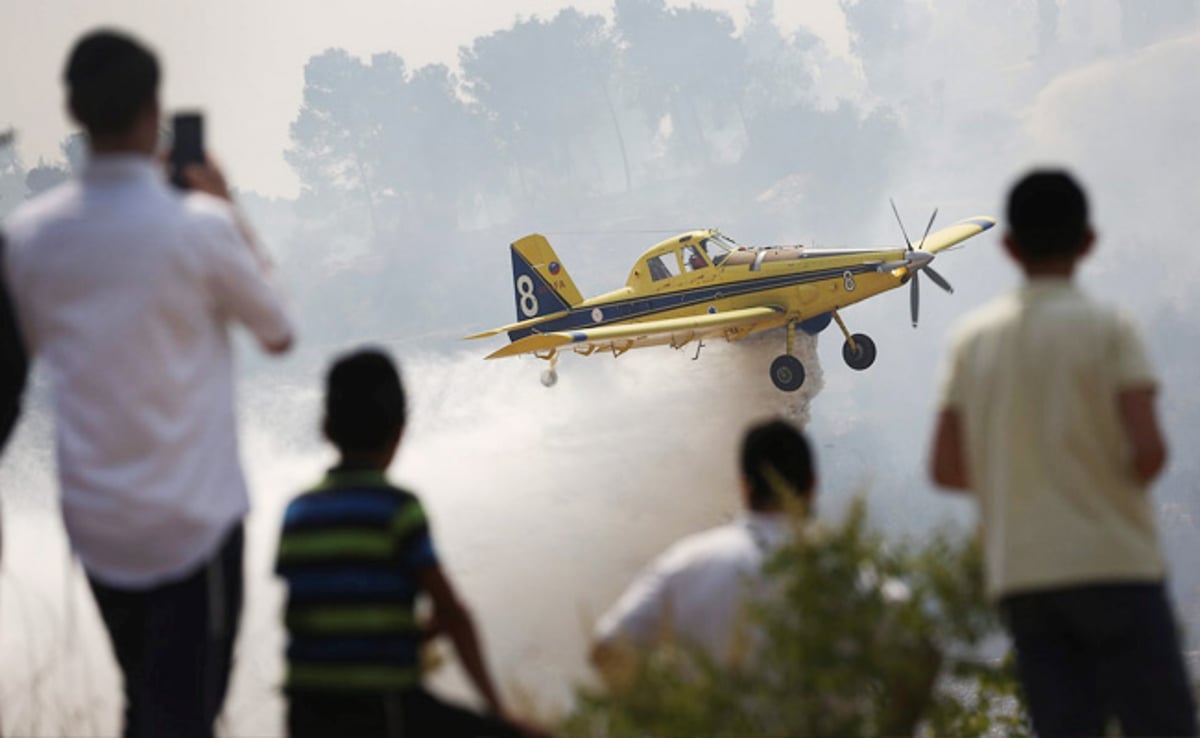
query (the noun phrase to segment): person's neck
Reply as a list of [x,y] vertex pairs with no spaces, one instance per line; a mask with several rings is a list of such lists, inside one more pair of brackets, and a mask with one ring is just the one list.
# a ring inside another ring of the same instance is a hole
[[127,134],[108,136],[89,136],[89,150],[93,156],[103,156],[132,155],[148,157],[152,157],[154,153],[154,145],[148,145],[144,136],[131,133]]
[[802,517],[809,518],[809,509],[807,505],[802,504],[795,508],[779,506],[761,507],[746,507],[744,511],[748,514],[768,517],[773,518],[781,518],[792,514],[795,510],[799,510]]
[[357,471],[372,471],[384,473],[390,464],[392,457],[392,453],[378,452],[353,452],[347,453],[343,452],[334,470]]
[[1035,262],[1025,262],[1021,264],[1027,280],[1046,279],[1061,279],[1072,280],[1077,266],[1077,260],[1072,258],[1040,260]]

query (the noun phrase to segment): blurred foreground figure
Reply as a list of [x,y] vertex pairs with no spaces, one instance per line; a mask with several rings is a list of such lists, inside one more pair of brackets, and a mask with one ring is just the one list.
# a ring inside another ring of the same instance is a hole
[[[53,400],[63,517],[68,537],[86,572],[124,677],[126,736],[210,736],[225,696],[242,596],[242,524],[249,503],[237,452],[229,323],[247,325],[267,352],[283,352],[291,344],[291,328],[234,213],[220,173],[205,165],[186,172],[194,191],[186,194],[169,186],[155,156],[159,127],[159,65],[137,40],[106,30],[84,36],[72,50],[65,73],[70,113],[87,131],[90,153],[83,175],[18,208],[6,223],[5,273],[25,351],[43,367]],[[16,408],[21,386],[5,371],[0,408]]]
[[[455,737],[541,735],[507,716],[487,669],[472,618],[440,566],[421,501],[410,492],[392,486],[384,475],[397,450],[406,421],[406,400],[398,372],[389,357],[380,351],[362,350],[339,358],[327,374],[324,434],[339,450],[340,460],[318,487],[297,497],[286,509],[278,552],[277,573],[286,580],[288,591],[285,620],[289,636],[285,690],[289,699],[288,728],[290,736],[390,736],[451,738]],[[440,630],[449,636],[470,680],[486,702],[491,714],[485,716],[445,702],[423,689],[420,670],[420,645]],[[416,600],[422,593],[432,598],[433,627],[422,627],[416,616]]]
[[787,421],[775,420],[749,428],[743,440],[741,452],[741,489],[745,512],[731,523],[681,539],[644,569],[611,609],[601,617],[596,626],[591,661],[611,684],[625,683],[638,652],[672,641],[697,645],[720,663],[732,663],[747,655],[753,641],[743,621],[745,606],[756,594],[755,584],[762,581],[764,560],[795,530],[788,516],[797,505],[804,516],[810,514],[815,494],[815,472],[809,444],[803,434]]
[[1042,736],[1103,735],[1110,720],[1117,720],[1124,736],[1196,736],[1194,705],[1164,584],[1165,572],[1148,487],[1161,471],[1167,455],[1155,413],[1156,379],[1134,325],[1123,315],[1090,299],[1071,283],[1076,266],[1094,244],[1084,193],[1069,174],[1037,170],[1019,181],[1010,193],[1004,246],[1028,277],[1022,287],[967,318],[957,332],[947,367],[933,450],[931,475],[938,484],[975,493],[980,504],[988,591],[998,602],[1014,641],[1020,677],[1036,733]]

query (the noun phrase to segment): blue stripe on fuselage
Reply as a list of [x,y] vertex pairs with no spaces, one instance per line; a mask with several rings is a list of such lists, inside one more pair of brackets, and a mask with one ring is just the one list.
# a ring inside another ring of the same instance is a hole
[[[838,277],[848,271],[855,275],[875,271],[875,265],[856,265],[757,279],[749,279],[738,282],[710,285],[656,295],[647,295],[630,298],[602,305],[604,320],[597,322],[591,317],[594,306],[572,310],[568,315],[527,328],[507,332],[511,340],[515,341],[532,334],[580,330],[645,317],[670,310],[704,303],[711,300],[728,298]],[[587,338],[578,339],[573,334],[572,341],[578,342]]]

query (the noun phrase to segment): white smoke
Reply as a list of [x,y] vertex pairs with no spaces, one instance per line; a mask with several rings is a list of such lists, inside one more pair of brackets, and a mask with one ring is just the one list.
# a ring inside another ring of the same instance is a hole
[[[694,362],[695,346],[641,350],[621,356],[563,357],[558,385],[548,390],[537,381],[544,364],[536,360],[482,361],[486,347],[452,355],[398,356],[412,403],[410,423],[392,473],[395,480],[420,494],[428,509],[442,561],[475,611],[494,672],[503,684],[515,685],[542,707],[562,709],[574,684],[588,676],[585,660],[590,625],[648,560],[680,536],[725,521],[739,509],[737,457],[742,431],[755,420],[781,414],[803,425],[823,381],[814,338],[798,336],[796,351],[808,373],[801,391],[783,394],[771,385],[766,369],[784,347],[782,330],[736,344],[708,343]],[[54,499],[47,458],[26,463],[31,447],[22,439],[3,471],[4,488],[33,485],[35,500],[9,506],[3,527],[10,532],[0,584],[0,639],[6,658],[25,659],[29,666],[0,670],[0,703],[7,732],[116,732],[120,700],[119,683],[92,600],[77,569],[71,569]],[[245,386],[242,392],[244,461],[255,499],[248,532],[246,604],[224,731],[233,734],[278,734],[283,706],[277,691],[283,668],[282,589],[270,572],[283,508],[293,495],[315,482],[335,457],[318,437],[322,367],[314,367],[310,381],[299,386]],[[453,695],[471,695],[455,669],[443,669],[434,684]]]

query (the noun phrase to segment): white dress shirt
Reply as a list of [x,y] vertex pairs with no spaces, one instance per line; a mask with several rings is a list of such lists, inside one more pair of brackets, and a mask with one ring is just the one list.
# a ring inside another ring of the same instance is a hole
[[747,643],[739,631],[746,605],[757,592],[765,558],[792,534],[787,514],[758,513],[750,511],[729,524],[695,534],[677,542],[644,569],[608,612],[601,617],[594,630],[597,644],[611,644],[623,641],[639,647],[648,647],[667,640],[697,644],[720,662],[737,657],[738,643]]
[[25,204],[11,215],[5,227],[8,238],[7,267],[12,298],[29,354],[48,376],[56,421],[56,447],[64,519],[70,542],[89,574],[111,587],[144,588],[186,576],[216,551],[225,534],[247,513],[248,499],[237,448],[229,322],[240,322],[265,344],[286,342],[292,332],[281,305],[237,227],[232,210],[224,201],[200,193],[182,194],[168,186],[159,167],[147,156],[95,156],[81,177]]

